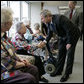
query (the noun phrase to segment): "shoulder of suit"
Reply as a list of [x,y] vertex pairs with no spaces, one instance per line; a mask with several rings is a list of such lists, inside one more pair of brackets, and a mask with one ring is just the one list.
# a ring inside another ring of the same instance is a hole
[[61,15],[61,14],[57,14],[52,17],[55,18],[62,16]]
[[79,11],[76,7],[75,11],[79,12]]
[[66,14],[70,13],[70,10],[66,10],[64,14]]
[[54,17],[52,18],[52,22],[60,24],[59,23],[61,20],[63,16],[64,18],[64,15],[58,14],[54,15]]

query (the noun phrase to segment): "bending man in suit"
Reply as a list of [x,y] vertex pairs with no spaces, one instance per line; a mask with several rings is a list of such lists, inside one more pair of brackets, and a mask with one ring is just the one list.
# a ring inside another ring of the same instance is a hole
[[74,59],[74,54],[76,45],[80,35],[80,32],[78,28],[66,17],[62,15],[55,15],[53,19],[51,12],[50,11],[45,9],[45,10],[42,11],[40,15],[41,15],[41,19],[43,23],[44,22],[47,26],[48,30],[48,33],[45,41],[41,42],[38,46],[41,48],[44,48],[42,47],[46,45],[44,44],[48,44],[48,43],[51,38],[53,34],[53,33],[58,34],[59,38],[58,48],[59,48],[58,62],[57,64],[56,71],[52,74],[50,75],[53,76],[61,75],[63,70],[66,56],[67,53],[68,58],[67,56],[67,61],[65,73],[61,79],[60,81],[62,82],[66,81],[69,77],[70,74],[72,74],[72,71]]

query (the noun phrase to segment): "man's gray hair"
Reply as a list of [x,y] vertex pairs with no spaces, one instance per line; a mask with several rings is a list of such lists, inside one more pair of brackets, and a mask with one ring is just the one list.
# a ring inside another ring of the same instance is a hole
[[41,11],[40,15],[43,15],[43,17],[52,16],[52,15],[51,11],[50,11],[46,9],[45,9]]
[[22,26],[23,22],[17,22],[16,25],[16,32],[20,32],[19,31],[21,28],[21,24]]
[[12,9],[8,7],[5,7],[1,8],[1,29],[3,25],[4,27],[5,25],[5,23],[8,22],[12,22],[13,20],[13,15],[12,17],[13,11],[11,10]]

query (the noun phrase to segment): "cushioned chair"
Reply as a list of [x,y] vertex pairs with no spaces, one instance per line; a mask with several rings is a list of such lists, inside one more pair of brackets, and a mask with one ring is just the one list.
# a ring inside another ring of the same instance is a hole
[[29,55],[25,55],[17,54],[18,57],[24,59],[28,60],[29,62],[30,63],[34,65],[35,63],[35,57]]

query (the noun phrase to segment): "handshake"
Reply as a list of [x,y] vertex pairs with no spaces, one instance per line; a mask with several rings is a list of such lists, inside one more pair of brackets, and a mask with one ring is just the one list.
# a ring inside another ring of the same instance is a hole
[[38,48],[42,48],[46,46],[46,43],[42,41],[37,45]]

